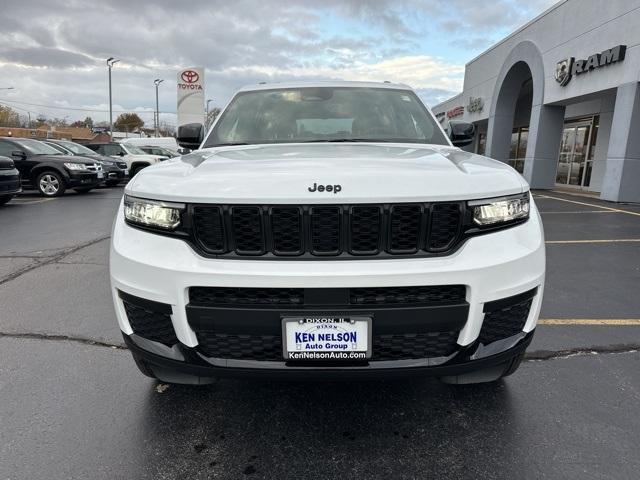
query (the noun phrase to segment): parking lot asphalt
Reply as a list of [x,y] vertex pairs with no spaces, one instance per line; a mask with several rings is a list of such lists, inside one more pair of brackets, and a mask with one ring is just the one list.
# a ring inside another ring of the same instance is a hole
[[0,479],[69,478],[485,478],[638,479],[640,432],[640,257],[640,206],[613,204],[573,194],[541,191],[534,194],[543,218],[547,243],[547,281],[540,323],[526,361],[515,375],[494,385],[451,387],[432,379],[361,383],[278,383],[223,380],[204,388],[160,385],[138,373],[118,331],[108,290],[108,237],[123,188],[113,188],[50,200],[31,195],[20,196],[0,211]]

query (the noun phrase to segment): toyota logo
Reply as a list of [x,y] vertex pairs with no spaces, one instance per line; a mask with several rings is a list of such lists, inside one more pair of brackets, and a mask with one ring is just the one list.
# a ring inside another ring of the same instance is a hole
[[182,80],[187,83],[194,83],[198,81],[199,79],[199,75],[196,71],[190,70],[185,70],[181,75]]

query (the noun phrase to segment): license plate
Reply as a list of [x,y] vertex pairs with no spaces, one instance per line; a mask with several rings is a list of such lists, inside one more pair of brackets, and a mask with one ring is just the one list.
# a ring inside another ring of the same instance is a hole
[[125,168],[124,173],[125,176],[129,174],[129,170],[127,168],[126,170]]
[[371,358],[371,317],[313,316],[283,317],[283,354],[285,359],[294,360],[361,360]]
[[97,178],[100,179],[104,178],[104,176],[103,172],[99,171],[98,173],[97,171]]

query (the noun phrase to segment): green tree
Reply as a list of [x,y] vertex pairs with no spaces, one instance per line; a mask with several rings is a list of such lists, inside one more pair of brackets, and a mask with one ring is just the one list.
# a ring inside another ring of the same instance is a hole
[[120,131],[131,132],[144,126],[144,121],[135,113],[124,113],[119,115],[114,124],[115,129]]
[[0,105],[0,126],[11,127],[17,127],[21,125],[20,119],[20,115],[14,110],[10,106]]

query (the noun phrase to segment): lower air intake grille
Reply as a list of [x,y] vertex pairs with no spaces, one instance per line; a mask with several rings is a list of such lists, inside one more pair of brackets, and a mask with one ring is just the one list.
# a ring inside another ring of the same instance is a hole
[[447,285],[445,286],[424,286],[390,287],[354,288],[350,289],[350,303],[354,305],[409,304],[421,304],[428,305],[454,303],[460,303],[465,301],[465,297],[466,289],[464,285]]
[[529,314],[533,299],[537,290],[535,289],[525,293],[485,304],[485,315],[479,338],[480,342],[486,345],[492,342],[513,336],[522,332]]
[[407,334],[377,335],[373,337],[373,360],[391,360],[414,359],[438,357],[442,357],[450,355],[456,351],[457,345],[458,331],[452,331],[450,332],[432,332],[416,334]]
[[[373,335],[373,352],[371,361],[386,361],[442,357],[451,355],[457,348],[458,330],[449,332],[434,332],[415,334]],[[271,335],[245,335],[223,334],[210,331],[198,331],[197,335],[200,351],[205,355],[213,358],[264,361],[283,361],[282,342],[281,336]]]
[[214,358],[270,361],[283,361],[282,341],[280,336],[262,335],[244,335],[224,334],[207,331],[201,331],[196,333],[199,345],[199,349],[204,355]]
[[189,290],[189,296],[191,304],[200,306],[231,305],[301,305],[304,300],[304,289],[298,288],[270,288],[216,287],[191,287]]
[[128,320],[135,334],[150,340],[158,342],[170,346],[178,342],[171,320],[169,313],[157,311],[148,307],[143,307],[129,302],[123,299],[124,306]]

